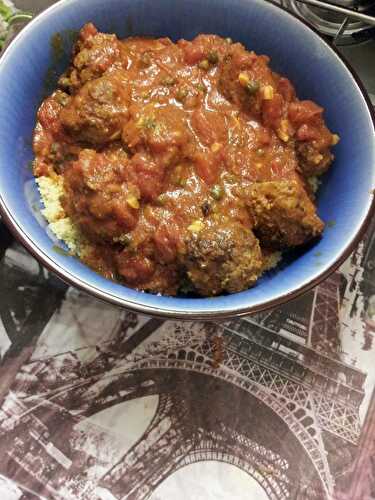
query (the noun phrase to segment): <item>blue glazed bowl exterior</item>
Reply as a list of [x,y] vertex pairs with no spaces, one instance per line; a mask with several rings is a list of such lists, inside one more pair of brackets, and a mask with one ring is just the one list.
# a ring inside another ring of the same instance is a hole
[[[40,15],[27,26],[10,46],[0,61],[0,205],[3,216],[23,244],[44,264],[68,282],[113,303],[147,314],[185,319],[226,317],[254,312],[283,302],[315,285],[337,267],[348,255],[360,238],[373,211],[373,196],[371,192],[375,185],[375,133],[369,105],[356,79],[342,60],[316,33],[294,17],[271,3],[261,0],[178,0],[63,0]],[[273,69],[288,76],[295,85],[300,98],[310,98],[325,107],[328,127],[342,138],[335,150],[336,160],[332,169],[326,176],[318,198],[319,214],[326,221],[334,221],[317,244],[294,258],[276,272],[263,277],[254,288],[234,295],[199,299],[161,297],[133,290],[107,280],[90,270],[76,259],[52,250],[56,242],[46,229],[46,224],[40,213],[40,201],[29,163],[32,158],[31,139],[37,110],[45,91],[45,76],[54,64],[56,72],[62,72],[68,62],[70,30],[77,30],[90,20],[102,31],[115,32],[120,37],[136,35],[168,36],[175,40],[182,37],[190,39],[200,33],[213,33],[232,38],[257,52],[270,55]],[[57,63],[51,50],[51,38],[60,32],[65,43],[65,55]]]

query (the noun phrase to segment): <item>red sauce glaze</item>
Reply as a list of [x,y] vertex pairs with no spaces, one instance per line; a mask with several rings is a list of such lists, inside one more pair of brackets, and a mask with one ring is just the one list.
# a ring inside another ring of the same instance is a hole
[[323,109],[311,101],[299,101],[290,80],[271,71],[268,57],[249,52],[241,45],[213,35],[200,35],[192,41],[181,40],[175,43],[168,39],[129,38],[120,42],[115,35],[100,34],[91,23],[82,29],[74,51],[71,66],[60,79],[58,90],[44,101],[39,109],[34,137],[34,175],[63,175],[65,191],[63,203],[65,211],[80,227],[91,245],[83,258],[92,268],[131,287],[175,296],[183,283],[202,295],[214,295],[227,291],[237,291],[252,285],[263,270],[263,260],[270,250],[301,244],[323,232],[323,224],[317,215],[306,177],[322,174],[334,159],[329,148],[337,141],[323,121]]

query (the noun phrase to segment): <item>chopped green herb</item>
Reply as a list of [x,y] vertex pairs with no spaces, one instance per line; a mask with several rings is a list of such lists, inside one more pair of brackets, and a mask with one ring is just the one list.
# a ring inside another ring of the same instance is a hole
[[246,85],[246,89],[249,94],[252,95],[258,92],[260,88],[260,86],[259,82],[254,80],[255,81],[249,81]]
[[207,59],[203,59],[205,60],[200,61],[198,65],[199,68],[204,70],[208,70],[210,65],[209,61]]
[[141,55],[140,60],[141,64],[145,67],[147,67],[151,65],[151,57],[149,53],[147,52],[145,52]]
[[59,85],[64,88],[68,88],[71,84],[71,80],[67,77],[66,76],[62,76],[59,80]]
[[186,186],[187,182],[186,174],[185,174],[183,165],[177,165],[172,173],[172,174],[170,179],[173,184],[177,186],[184,187]]
[[205,85],[201,83],[200,83],[196,85],[197,90],[198,90],[205,93],[207,92],[207,89]]
[[169,76],[164,77],[161,81],[162,85],[168,86],[172,86],[176,83],[176,79],[168,75]]
[[211,194],[213,198],[217,201],[218,201],[223,198],[224,194],[224,190],[222,186],[218,185],[214,185],[211,190]]
[[319,257],[322,255],[322,252],[318,251],[314,253],[314,256]]
[[127,247],[131,245],[131,236],[127,234],[123,234],[116,240],[124,246]]
[[166,204],[167,200],[167,198],[165,194],[162,194],[157,197],[156,201],[158,205],[163,206]]
[[140,126],[145,129],[150,130],[152,130],[156,128],[157,127],[157,123],[155,119],[154,118],[150,116],[145,116],[147,117],[143,117],[140,121]]
[[144,99],[149,99],[151,96],[152,92],[150,91],[146,91],[141,93],[141,97]]
[[186,98],[188,94],[188,90],[186,88],[182,87],[183,88],[179,88],[176,93],[176,98],[179,102],[183,102]]
[[238,180],[237,176],[233,174],[229,173],[225,175],[225,181],[230,183],[232,184],[237,182]]
[[213,65],[217,64],[219,61],[219,57],[217,52],[216,51],[212,51],[208,53],[207,58],[208,62]]
[[336,223],[336,221],[332,220],[329,221],[328,220],[326,224],[328,228],[332,228],[335,227]]

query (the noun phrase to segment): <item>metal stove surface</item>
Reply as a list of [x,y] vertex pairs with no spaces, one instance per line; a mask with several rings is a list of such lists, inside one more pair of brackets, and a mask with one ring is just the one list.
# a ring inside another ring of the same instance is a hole
[[[279,4],[286,8],[309,23],[329,40],[334,42],[337,48],[355,70],[364,84],[370,96],[372,102],[375,106],[375,27],[354,19],[346,19],[344,15],[331,12],[320,8],[307,5],[302,2],[295,0],[277,0]],[[347,8],[354,8],[356,5],[358,11],[375,16],[375,1],[368,1],[337,0],[335,3]],[[337,36],[339,32],[341,33],[339,37]]]
[[374,107],[375,105],[375,40],[370,40],[359,44],[347,45],[337,47],[340,51],[353,67],[363,82],[368,92]]
[[[319,31],[323,34],[333,38],[337,38],[337,42],[341,45],[365,40],[371,38],[374,34],[374,28],[372,28],[362,20],[353,17],[349,17],[342,13],[332,10],[333,4],[323,1],[316,0],[319,5],[316,5],[314,0],[280,0],[281,4],[286,8],[303,18],[314,26]],[[356,1],[350,0],[336,0],[335,6],[353,10],[360,14],[370,15],[374,15],[375,11],[375,2],[367,0]],[[328,5],[330,9],[325,8]]]

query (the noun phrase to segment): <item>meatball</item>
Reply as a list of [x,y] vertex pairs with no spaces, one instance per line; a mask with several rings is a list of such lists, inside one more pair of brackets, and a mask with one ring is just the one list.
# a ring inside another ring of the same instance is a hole
[[280,248],[297,246],[321,234],[324,228],[324,224],[318,216],[314,205],[300,181],[296,180],[285,180],[255,183],[250,188],[247,202],[255,224],[254,230],[263,245],[267,247]]
[[182,258],[189,278],[198,293],[204,296],[211,296],[218,295],[224,292],[235,293],[246,289],[254,284],[262,272],[263,260],[259,243],[250,229],[245,228],[242,224],[226,220],[218,221],[209,220],[204,223],[204,227],[197,233],[193,234],[186,242],[186,252]]
[[127,88],[122,84],[120,74],[117,79],[114,75],[102,77],[87,83],[80,90],[70,101],[68,105],[61,111],[60,118],[62,125],[67,133],[76,139],[80,141],[96,145],[104,144],[114,140],[120,137],[123,124],[128,115],[128,110],[127,105],[128,99]]
[[123,141],[129,149],[139,151],[140,146],[144,146],[148,150],[155,156],[175,157],[178,150],[184,147],[191,137],[187,129],[185,114],[182,110],[176,109],[169,105],[161,107],[153,106],[147,106],[143,105],[133,105],[131,109],[131,116],[123,129],[122,138]]
[[296,144],[296,149],[299,165],[304,175],[308,177],[320,175],[327,171],[334,159],[334,155],[331,153],[330,149],[325,147],[321,148],[316,144],[309,142],[301,142]]
[[93,150],[84,149],[80,153],[78,160],[72,163],[66,170],[64,174],[64,181],[65,193],[63,203],[65,211],[79,224],[83,232],[89,237],[97,241],[121,241],[125,234],[133,229],[136,225],[138,220],[139,204],[138,200],[139,194],[138,188],[124,181],[127,162],[126,154],[122,149],[113,149],[100,154]]
[[102,76],[107,70],[115,65],[118,67],[122,66],[126,67],[126,57],[123,53],[123,48],[121,43],[115,35],[109,34],[99,33],[93,24],[89,23],[83,27],[80,33],[79,39],[75,47],[75,54],[70,68],[59,80],[59,86],[67,89],[72,93],[76,92],[84,83]]

